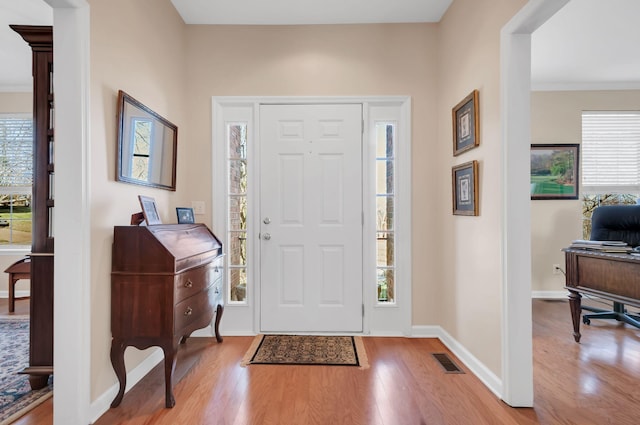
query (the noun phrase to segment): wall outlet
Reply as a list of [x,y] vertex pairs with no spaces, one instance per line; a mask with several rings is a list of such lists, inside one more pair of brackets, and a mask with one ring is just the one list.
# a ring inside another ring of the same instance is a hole
[[204,215],[205,213],[205,205],[204,201],[192,201],[192,207],[195,215]]
[[553,273],[554,275],[558,275],[561,274],[561,269],[559,264],[553,264]]

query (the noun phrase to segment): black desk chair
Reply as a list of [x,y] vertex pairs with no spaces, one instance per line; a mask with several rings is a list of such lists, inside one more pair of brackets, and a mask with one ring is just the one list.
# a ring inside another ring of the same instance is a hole
[[[640,205],[609,205],[597,207],[593,212],[592,217],[592,228],[590,238],[592,240],[617,241],[622,241],[633,247],[640,246]],[[617,302],[613,302],[613,310],[605,310],[586,306],[582,306],[583,310],[591,311],[591,314],[583,314],[583,323],[589,325],[591,319],[615,319],[634,326],[640,328],[640,316],[631,314],[626,311],[624,304]]]

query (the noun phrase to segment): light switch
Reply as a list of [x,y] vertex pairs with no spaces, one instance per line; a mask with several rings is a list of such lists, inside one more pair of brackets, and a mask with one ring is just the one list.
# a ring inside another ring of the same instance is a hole
[[205,205],[204,201],[192,201],[192,207],[194,211],[194,214],[200,215],[204,215],[205,213]]

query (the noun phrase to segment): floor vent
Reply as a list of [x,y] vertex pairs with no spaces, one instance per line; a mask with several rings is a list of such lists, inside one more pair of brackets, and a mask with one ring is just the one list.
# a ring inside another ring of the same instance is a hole
[[461,374],[466,373],[456,365],[446,353],[432,353],[432,355],[440,365],[444,369],[445,373],[459,373]]

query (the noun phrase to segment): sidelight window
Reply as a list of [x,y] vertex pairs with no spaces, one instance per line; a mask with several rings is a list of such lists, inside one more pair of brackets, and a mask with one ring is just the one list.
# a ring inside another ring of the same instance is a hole
[[375,173],[376,189],[376,250],[377,302],[386,304],[395,303],[395,256],[394,252],[395,232],[394,220],[395,188],[394,170],[395,162],[395,123],[376,123],[375,129],[376,151],[376,169]]
[[242,123],[227,124],[228,158],[228,221],[227,225],[228,281],[226,287],[229,288],[228,299],[229,303],[237,303],[246,304],[247,300],[247,176],[247,123]]

